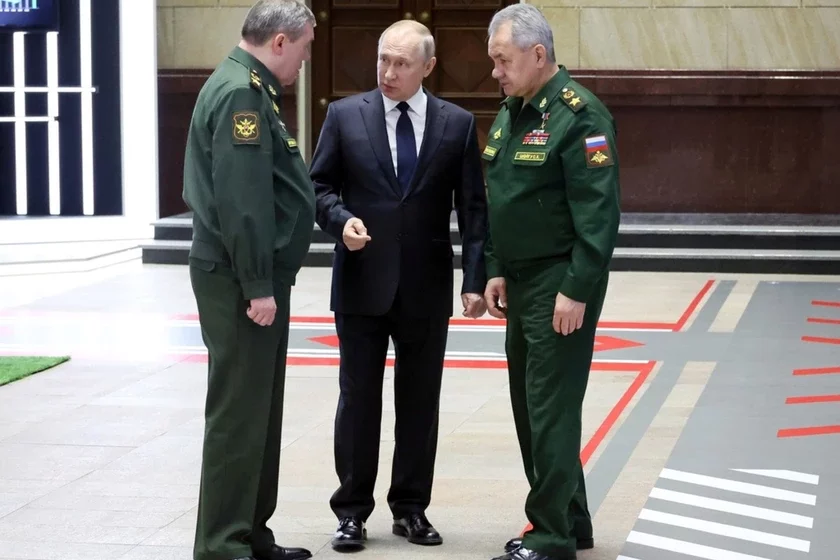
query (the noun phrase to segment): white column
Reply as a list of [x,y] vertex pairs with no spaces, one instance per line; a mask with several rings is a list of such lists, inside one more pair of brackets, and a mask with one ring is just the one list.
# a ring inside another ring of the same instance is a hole
[[143,227],[158,218],[157,61],[157,17],[155,0],[120,0],[120,44],[122,145],[123,215]]

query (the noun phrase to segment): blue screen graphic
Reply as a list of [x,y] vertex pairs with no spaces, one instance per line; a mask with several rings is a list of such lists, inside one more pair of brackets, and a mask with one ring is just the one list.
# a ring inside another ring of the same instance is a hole
[[40,30],[51,31],[58,30],[58,0],[0,0],[0,31],[36,31]]

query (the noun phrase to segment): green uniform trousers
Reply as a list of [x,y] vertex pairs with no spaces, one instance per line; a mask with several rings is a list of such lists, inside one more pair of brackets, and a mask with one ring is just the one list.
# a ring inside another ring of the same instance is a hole
[[266,327],[257,325],[245,314],[249,305],[232,270],[227,266],[191,258],[190,276],[198,308],[203,339],[209,351],[209,370],[205,417],[205,430],[194,560],[227,560],[269,550],[274,543],[274,535],[266,524],[276,509],[289,324],[290,287],[275,281],[274,289],[277,311],[273,325]]
[[592,538],[592,524],[587,502],[583,471],[580,459],[583,403],[592,359],[596,328],[601,312],[608,282],[608,273],[601,280],[586,305],[583,326],[566,337],[554,331],[552,323],[556,297],[568,266],[567,261],[535,264],[517,272],[506,272],[508,311],[506,341],[512,409],[525,470],[531,489],[525,504],[526,515],[533,528],[523,536],[523,547],[562,559],[576,559],[576,539]]

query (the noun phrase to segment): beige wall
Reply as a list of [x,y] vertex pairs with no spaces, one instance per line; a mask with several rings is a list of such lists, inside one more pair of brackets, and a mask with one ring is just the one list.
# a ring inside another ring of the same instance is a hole
[[[692,69],[840,69],[840,0],[534,0],[544,11],[554,27],[558,60],[572,68]],[[240,26],[251,0],[158,0],[158,59],[160,68],[213,68],[237,40]]]
[[669,69],[840,69],[840,0],[534,0],[551,22],[555,33],[556,53],[559,60],[573,68]]
[[238,41],[242,22],[253,0],[157,0],[158,10],[158,64],[161,69],[182,68],[214,68]]

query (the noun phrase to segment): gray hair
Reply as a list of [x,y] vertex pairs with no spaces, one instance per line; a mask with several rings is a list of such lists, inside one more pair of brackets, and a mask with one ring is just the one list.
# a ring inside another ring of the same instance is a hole
[[546,50],[548,60],[552,63],[556,62],[554,47],[553,32],[547,20],[539,9],[530,4],[518,3],[506,7],[495,14],[490,23],[488,31],[489,36],[494,35],[502,24],[510,21],[511,27],[511,35],[513,43],[522,50],[530,48],[538,44],[542,44]]
[[408,29],[415,32],[421,37],[421,41],[419,47],[425,63],[428,63],[435,55],[435,42],[434,37],[426,26],[413,20],[401,20],[396,22],[383,31],[378,40],[377,53],[378,57],[381,53],[382,45],[385,37],[390,31],[402,28]]
[[303,35],[307,25],[316,26],[314,13],[303,2],[296,0],[258,0],[249,11],[244,21],[241,32],[242,39],[255,46],[263,45],[278,33],[283,33],[288,36],[291,41],[296,41]]

